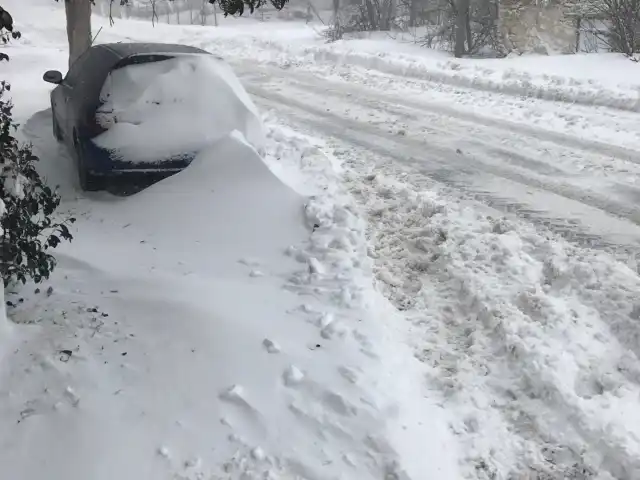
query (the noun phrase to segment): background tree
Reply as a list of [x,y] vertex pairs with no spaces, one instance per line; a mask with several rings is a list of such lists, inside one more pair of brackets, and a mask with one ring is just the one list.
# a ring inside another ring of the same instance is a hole
[[[95,0],[64,0],[67,26],[67,33],[69,45],[69,66],[85,51],[89,48],[92,42],[91,25],[91,11],[92,5],[95,5]],[[230,15],[242,15],[247,7],[251,14],[256,10],[269,3],[275,8],[279,10],[285,6],[288,0],[203,0],[211,4],[218,4],[225,16]],[[109,0],[111,6],[115,4],[122,6],[132,3],[131,0]],[[155,7],[155,2],[152,2]],[[172,2],[175,0],[168,0]]]
[[575,18],[578,29],[585,28],[590,28],[591,23],[595,21],[608,28],[590,30],[610,51],[624,54],[634,60],[638,60],[637,55],[640,51],[640,0],[570,0],[570,17]]
[[67,34],[69,46],[69,67],[91,46],[92,39],[91,30],[91,14],[92,2],[88,0],[65,0],[65,7]]
[[456,58],[461,58],[468,50],[466,44],[471,41],[470,36],[469,18],[470,0],[457,0],[457,4],[453,4],[455,18],[456,16],[455,41],[454,54]]

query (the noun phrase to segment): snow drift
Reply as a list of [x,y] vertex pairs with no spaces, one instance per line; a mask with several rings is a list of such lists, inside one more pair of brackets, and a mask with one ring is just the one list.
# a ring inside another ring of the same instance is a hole
[[[36,324],[18,329],[23,340],[0,369],[0,462],[3,478],[47,478],[52,480],[171,479],[351,479],[392,478],[422,480],[423,472],[447,480],[457,479],[454,443],[444,421],[446,414],[416,394],[412,376],[396,376],[416,363],[384,330],[381,307],[371,300],[371,282],[362,269],[367,259],[363,226],[354,213],[319,196],[305,200],[278,179],[237,130],[203,151],[186,170],[129,199],[78,203],[92,209],[76,223],[82,231],[72,246],[60,249],[59,268],[54,275],[55,294],[48,296],[24,292],[25,300],[10,312],[14,322]],[[277,150],[278,159],[289,155],[286,148]],[[430,438],[426,452],[415,450]]]
[[136,163],[152,163],[183,154],[196,153],[238,129],[252,145],[258,149],[264,148],[264,139],[258,112],[234,73],[224,61],[211,55],[181,54],[172,59],[148,63],[129,65],[113,71],[107,78],[100,97],[102,104],[97,113],[97,121],[108,130],[93,140],[98,146],[113,151],[119,158]]

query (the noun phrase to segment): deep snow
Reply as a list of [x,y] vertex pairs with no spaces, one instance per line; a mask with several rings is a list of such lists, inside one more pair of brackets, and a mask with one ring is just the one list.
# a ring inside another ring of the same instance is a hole
[[380,155],[332,138],[320,144],[341,159],[343,181],[368,214],[369,256],[374,259],[379,290],[402,312],[408,324],[407,340],[424,366],[430,398],[436,399],[450,410],[456,420],[450,425],[461,448],[461,477],[470,478],[635,479],[638,475],[639,433],[634,422],[640,372],[636,293],[640,286],[636,262],[620,263],[605,255],[574,246],[546,231],[536,229],[511,216],[504,217],[494,210],[452,197],[449,190],[418,173],[408,173]]
[[[63,250],[52,296],[28,294],[12,313],[18,324],[4,340],[6,358],[0,372],[0,418],[11,427],[0,431],[0,446],[25,452],[19,459],[0,450],[0,465],[57,479],[51,468],[74,470],[79,480],[120,469],[122,478],[189,478],[259,478],[267,469],[274,478],[375,478],[448,479],[630,479],[640,476],[637,409],[640,390],[637,219],[631,195],[636,185],[639,141],[636,116],[621,104],[638,98],[607,70],[587,72],[569,66],[606,61],[623,71],[635,66],[612,57],[562,57],[568,72],[558,72],[558,59],[529,58],[461,63],[463,82],[439,74],[440,83],[424,81],[443,59],[403,45],[401,55],[371,55],[376,44],[391,48],[392,41],[368,40],[327,45],[300,26],[237,21],[219,29],[157,26],[120,21],[100,33],[100,40],[174,38],[224,54],[261,107],[268,108],[266,154],[268,168],[298,193],[277,182],[247,145],[234,136],[216,148],[240,153],[241,164],[205,161],[133,198],[118,199],[102,194],[83,197],[72,187],[73,167],[50,139],[46,87],[39,82],[40,69],[64,65],[64,32],[52,22],[60,12],[46,5],[48,20],[33,10],[19,22],[30,35],[10,49],[14,56],[8,72],[26,135],[50,161],[42,163],[52,181],[63,184],[66,208],[79,216],[77,241]],[[536,100],[534,87],[508,88],[508,64],[541,83],[544,98],[554,97],[552,70],[561,75],[561,95],[585,98],[584,104],[615,106],[623,110]],[[413,65],[413,78],[398,76],[409,56]],[[489,87],[466,80],[479,73],[492,82]],[[396,310],[371,290],[372,279]],[[360,67],[334,61],[361,58]],[[489,90],[530,95],[526,99]]]
[[295,192],[274,174],[238,130],[212,144],[187,170],[127,199],[104,193],[85,195],[76,190],[73,163],[51,136],[46,85],[16,79],[40,76],[42,54],[53,67],[64,64],[64,55],[25,46],[10,47],[14,58],[7,68],[23,136],[34,143],[44,175],[64,193],[61,213],[77,216],[75,242],[58,250],[59,266],[49,283],[10,291],[12,330],[2,336],[3,358],[0,368],[0,461],[3,478],[97,479],[326,478],[457,478],[457,454],[446,411],[422,395],[423,385],[415,382],[418,365],[392,319],[395,313],[373,289],[362,220],[334,180],[330,162],[302,137],[271,126],[264,154],[271,165],[285,159],[287,168],[273,170],[299,190]]
[[[392,472],[418,479],[426,470],[450,479],[442,447],[430,449],[429,457],[411,454],[412,442],[440,429],[443,441],[449,436],[436,406],[421,405],[422,426],[407,422],[403,396],[414,402],[413,387],[391,374],[404,363],[385,340],[366,289],[350,278],[359,274],[351,252],[358,247],[358,224],[352,225],[349,212],[320,200],[310,202],[303,218],[303,199],[274,177],[251,147],[234,134],[204,153],[184,172],[131,198],[114,202],[94,201],[86,215],[81,214],[75,244],[59,253],[60,266],[52,281],[53,294],[22,292],[26,302],[9,311],[18,327],[2,369],[0,463],[7,478],[95,479],[182,478],[294,478],[373,478]],[[321,224],[310,242],[304,221]]]
[[151,63],[130,65],[116,70],[109,75],[100,95],[102,104],[98,111],[97,120],[107,131],[93,139],[96,144],[133,163],[153,163],[185,153],[196,152],[237,130],[245,132],[248,142],[258,149],[264,149],[264,139],[258,111],[233,72],[224,61],[213,56],[183,55],[177,58]]

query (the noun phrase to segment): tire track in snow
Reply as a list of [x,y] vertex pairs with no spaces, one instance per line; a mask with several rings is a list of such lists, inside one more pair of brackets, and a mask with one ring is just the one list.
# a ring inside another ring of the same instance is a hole
[[[328,97],[335,99],[338,104],[386,112],[397,119],[417,121],[426,117],[432,120],[427,124],[432,136],[414,140],[406,133],[425,126],[424,122],[409,129],[400,130],[401,143],[412,143],[437,151],[436,146],[448,149],[446,153],[451,154],[451,149],[480,154],[474,156],[473,161],[478,164],[480,169],[494,168],[498,176],[515,175],[513,165],[522,166],[529,175],[519,175],[535,183],[532,173],[549,177],[552,173],[570,180],[576,174],[556,167],[550,162],[544,162],[532,157],[551,148],[563,157],[577,149],[581,151],[581,156],[588,157],[591,163],[604,170],[611,162],[618,162],[624,176],[630,174],[623,162],[640,165],[640,153],[623,147],[574,138],[513,123],[500,121],[433,104],[412,104],[401,98],[385,96],[374,92],[351,92],[336,88],[329,82],[325,85],[287,81],[286,88],[290,93],[296,95],[296,89],[303,95],[310,92],[317,97],[308,103],[298,102],[297,107],[306,105],[309,112],[309,104],[322,105]],[[571,192],[572,186],[557,182],[539,180],[549,190],[561,188]],[[439,125],[438,118],[450,117],[459,123],[452,125]],[[505,139],[520,141],[512,148],[504,148]],[[511,168],[505,168],[490,160],[496,156],[501,156],[501,162]],[[624,210],[624,205],[618,201],[615,208]],[[571,197],[581,197],[580,193],[573,192]],[[536,149],[530,150],[533,139]],[[585,188],[579,188],[576,192],[583,192]]]
[[[424,193],[440,182],[456,189],[466,185],[453,175],[457,166],[442,161],[433,172],[407,171],[405,157],[417,154],[403,140],[342,121],[334,114],[291,105],[289,99],[261,92],[270,99],[260,101],[302,124],[311,134],[328,134],[338,140],[334,146],[341,152],[347,185],[368,213],[371,254],[376,260],[376,277],[383,292],[405,315],[411,326],[411,340],[418,358],[424,363],[428,388],[443,404],[457,412],[460,421],[452,426],[466,451],[466,476],[473,479],[602,480],[633,480],[640,475],[640,431],[629,421],[640,394],[640,326],[634,319],[634,293],[640,290],[640,279],[627,268],[583,249],[557,242],[527,226],[485,216],[450,199],[442,200]],[[497,202],[490,193],[487,203]],[[589,245],[584,236],[578,244]]]
[[[628,310],[603,306],[622,291],[631,306],[633,289],[639,286],[637,277],[622,278],[617,268],[604,267],[597,259],[580,259],[584,253],[569,250],[571,268],[562,268],[565,252],[553,248],[552,242],[530,232],[514,232],[514,227],[428,198],[419,198],[419,190],[374,179],[367,186],[362,177],[354,181],[369,212],[381,280],[392,284],[386,295],[393,300],[407,297],[393,288],[414,276],[420,278],[420,289],[411,305],[405,305],[407,318],[412,319],[420,358],[434,370],[429,379],[441,388],[445,399],[463,410],[460,433],[490,466],[485,478],[508,478],[516,472],[538,478],[595,478],[597,471],[607,470],[616,479],[636,478],[640,472],[637,458],[631,452],[638,451],[637,439],[625,432],[625,417],[622,413],[607,421],[605,412],[618,401],[606,397],[621,395],[620,409],[628,410],[638,392],[638,377],[631,379],[623,370],[638,372],[638,325],[625,333],[637,341],[633,345],[613,329],[611,315],[629,316]],[[579,298],[584,288],[597,292],[597,298]],[[600,267],[595,285],[590,282],[593,268]],[[597,286],[615,275],[617,282]],[[629,398],[617,389],[629,389]],[[495,449],[503,449],[502,454],[490,453]]]
[[[547,129],[543,129],[522,123],[487,116],[449,106],[439,102],[431,102],[423,100],[384,93],[352,83],[323,80],[319,82],[317,76],[305,72],[262,65],[253,67],[240,66],[240,72],[244,72],[247,78],[257,80],[263,84],[265,79],[270,82],[282,81],[287,88],[296,85],[319,94],[337,96],[347,101],[349,96],[354,96],[361,102],[377,108],[380,104],[372,104],[372,100],[383,103],[386,109],[390,106],[402,106],[424,115],[449,117],[473,125],[479,125],[511,134],[515,132],[525,136],[573,149],[577,149],[589,154],[596,153],[601,155],[614,157],[640,165],[640,152],[625,147],[586,138],[579,138]],[[257,68],[265,73],[256,73]]]
[[[640,451],[640,446],[626,425],[640,391],[640,364],[635,353],[622,347],[609,323],[611,314],[628,315],[624,308],[606,306],[607,301],[620,300],[619,291],[630,302],[640,282],[626,270],[566,245],[562,248],[527,227],[518,232],[515,225],[502,219],[491,219],[461,205],[424,194],[422,186],[394,181],[398,173],[393,163],[376,167],[371,154],[354,151],[343,155],[346,183],[369,214],[371,254],[376,260],[378,281],[384,293],[411,321],[411,340],[417,356],[424,364],[431,395],[439,396],[442,404],[455,411],[460,421],[452,426],[466,450],[467,479],[531,479],[542,480],[635,479],[640,472],[640,465],[634,452]],[[638,340],[638,325],[623,335]],[[612,278],[612,283],[597,286]]]
[[[525,216],[529,220],[542,225],[584,246],[602,248],[615,251],[622,256],[638,253],[640,239],[640,208],[620,203],[603,197],[587,193],[571,185],[546,181],[540,178],[525,175],[519,171],[488,163],[476,154],[471,163],[465,155],[459,154],[454,148],[426,142],[387,132],[377,127],[327,111],[253,85],[247,85],[248,90],[264,105],[292,116],[296,122],[300,121],[318,131],[392,160],[407,169],[409,173],[421,176],[427,176],[460,192],[464,195],[480,199],[490,206]],[[632,240],[620,247],[618,240],[590,232],[590,225],[584,225],[570,217],[559,217],[535,205],[525,203],[527,197],[515,200],[507,195],[500,195],[494,190],[485,190],[482,185],[488,185],[500,178],[500,190],[508,186],[511,190],[521,193],[525,187],[546,195],[546,204],[557,205],[572,201],[571,208],[583,209],[590,217],[600,216],[602,221],[615,222],[617,218],[623,220],[617,228],[630,231]]]

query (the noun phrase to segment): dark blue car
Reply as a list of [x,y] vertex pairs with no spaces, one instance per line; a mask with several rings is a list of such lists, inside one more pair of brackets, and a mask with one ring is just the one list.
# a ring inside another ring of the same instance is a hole
[[170,44],[146,43],[116,43],[96,45],[91,47],[74,63],[64,78],[59,71],[47,71],[42,78],[46,81],[57,85],[51,93],[51,99],[53,134],[58,141],[64,142],[76,160],[81,189],[92,191],[103,189],[108,178],[129,173],[149,173],[169,175],[185,168],[195,156],[195,152],[185,152],[167,159],[160,159],[152,164],[134,163],[98,146],[91,140],[107,130],[96,121],[96,112],[101,105],[100,94],[110,72],[131,65],[168,60],[184,54],[201,54],[210,55],[206,51],[190,46]]

